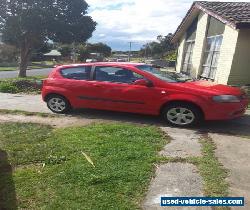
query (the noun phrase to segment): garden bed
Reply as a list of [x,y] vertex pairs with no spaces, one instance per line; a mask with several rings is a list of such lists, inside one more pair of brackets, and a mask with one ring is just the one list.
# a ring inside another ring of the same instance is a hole
[[29,94],[36,93],[40,93],[41,91],[41,79],[44,77],[29,77],[25,78],[21,78],[9,79],[0,80],[0,92],[7,93],[14,93],[12,94],[19,93],[25,93]]

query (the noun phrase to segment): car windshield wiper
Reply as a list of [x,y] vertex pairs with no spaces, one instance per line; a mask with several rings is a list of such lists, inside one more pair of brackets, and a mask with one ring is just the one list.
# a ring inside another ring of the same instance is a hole
[[180,82],[184,83],[190,81],[195,81],[195,79],[189,78],[187,79],[178,79],[178,82]]

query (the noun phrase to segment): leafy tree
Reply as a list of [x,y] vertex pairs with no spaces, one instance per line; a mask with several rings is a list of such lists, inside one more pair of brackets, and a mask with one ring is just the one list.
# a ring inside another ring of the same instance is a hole
[[88,43],[86,47],[89,53],[101,53],[106,57],[107,57],[111,56],[112,48],[107,45],[103,43],[99,42],[100,43],[96,43],[92,44]]
[[177,52],[175,51],[170,52],[166,57],[166,60],[172,61],[176,61],[177,57]]
[[158,57],[163,58],[165,54],[166,55],[170,53],[176,49],[176,47],[171,41],[173,35],[171,33],[166,36],[162,36],[162,35],[157,36],[157,42],[155,41],[148,43],[142,47],[140,54],[143,55],[147,56],[149,55],[154,57]]
[[58,50],[61,54],[63,58],[64,57],[69,57],[71,55],[72,51],[72,46],[67,44],[63,44],[65,45],[61,45]]
[[47,42],[42,42],[44,43],[40,43],[40,45],[38,45],[34,46],[34,49],[32,50],[31,61],[42,61],[44,58],[44,54],[50,52],[53,48],[53,44],[51,44]]
[[25,77],[28,63],[32,51],[36,46],[49,40],[62,43],[84,42],[93,35],[91,34],[95,29],[96,24],[91,17],[87,15],[88,4],[83,0],[0,0],[0,30],[3,34],[3,41],[11,44],[20,49],[20,68],[19,77]]
[[0,63],[8,63],[17,62],[18,52],[17,48],[13,46],[4,44],[0,44]]
[[85,62],[88,57],[89,59],[90,54],[86,46],[82,45],[79,45],[77,50],[79,55],[78,59],[83,62]]
[[170,33],[168,35],[164,37],[160,36],[158,36],[158,40],[159,40],[161,45],[163,49],[163,51],[168,52],[170,52],[176,49],[175,43],[174,45],[172,42],[173,35],[174,34]]

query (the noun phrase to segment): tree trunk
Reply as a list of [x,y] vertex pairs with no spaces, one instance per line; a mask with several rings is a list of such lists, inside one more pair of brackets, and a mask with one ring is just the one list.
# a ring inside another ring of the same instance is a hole
[[24,46],[21,47],[20,58],[19,73],[19,75],[17,76],[22,77],[26,77],[26,71],[27,69],[30,56],[30,51],[29,47],[24,45]]

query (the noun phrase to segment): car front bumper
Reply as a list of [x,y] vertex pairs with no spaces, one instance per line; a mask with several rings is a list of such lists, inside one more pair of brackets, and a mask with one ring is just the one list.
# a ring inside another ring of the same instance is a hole
[[238,103],[212,103],[214,104],[207,109],[209,109],[207,113],[206,115],[205,113],[205,119],[208,120],[227,120],[234,119],[240,117],[244,115],[247,109],[248,105],[248,101],[249,100],[245,99]]

